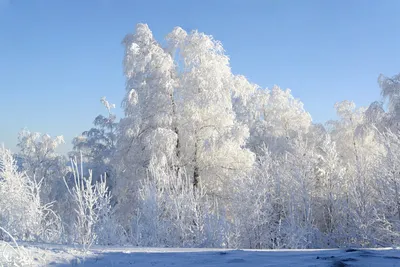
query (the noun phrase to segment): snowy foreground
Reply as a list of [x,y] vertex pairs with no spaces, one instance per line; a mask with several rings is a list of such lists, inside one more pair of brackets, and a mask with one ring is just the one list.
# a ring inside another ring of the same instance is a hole
[[237,250],[209,249],[192,249],[158,248],[114,247],[94,247],[84,254],[78,247],[55,245],[33,244],[24,243],[17,249],[3,246],[0,258],[0,266],[13,266],[11,260],[19,261],[19,266],[111,266],[115,267],[124,266],[138,266],[143,267],[154,266],[173,267],[228,266],[294,266],[298,267],[305,266],[400,266],[400,249],[394,249],[390,248],[384,249],[310,250]]

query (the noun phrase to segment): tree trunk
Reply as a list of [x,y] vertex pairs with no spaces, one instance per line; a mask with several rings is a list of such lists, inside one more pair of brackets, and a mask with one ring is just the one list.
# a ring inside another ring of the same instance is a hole
[[[198,148],[198,142],[197,137],[196,137],[195,144],[195,148],[193,162],[194,167],[193,178],[193,187],[195,190],[198,186],[200,174],[199,173],[199,169],[197,160]],[[195,135],[196,136],[196,132]]]
[[176,104],[172,94],[171,92],[170,96],[172,108],[172,115],[173,119],[174,129],[173,129],[175,133],[177,138],[175,147],[176,151],[176,162],[174,168],[176,172],[176,175],[178,175],[180,171],[179,161],[180,155],[180,149],[179,130],[177,125],[176,114]]
[[395,177],[393,177],[394,187],[395,191],[395,195],[397,207],[397,211],[399,219],[400,222],[400,201],[398,189],[398,185],[395,179]]

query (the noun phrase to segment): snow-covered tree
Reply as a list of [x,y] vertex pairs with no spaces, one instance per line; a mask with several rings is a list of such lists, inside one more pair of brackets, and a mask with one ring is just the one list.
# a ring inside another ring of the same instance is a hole
[[277,171],[278,163],[270,152],[265,146],[262,148],[263,154],[258,157],[252,172],[242,177],[236,177],[229,186],[232,188],[232,209],[231,232],[236,233],[235,238],[231,240],[229,245],[235,247],[243,247],[255,249],[270,248],[268,249],[279,248],[281,244],[279,236],[281,223],[283,218],[282,180]]
[[330,122],[332,138],[337,145],[337,150],[343,163],[346,178],[344,182],[346,196],[345,207],[347,216],[342,220],[345,221],[345,231],[341,234],[346,238],[341,238],[342,244],[364,246],[372,246],[380,244],[376,230],[378,226],[377,216],[383,213],[377,209],[377,192],[376,190],[377,174],[382,166],[380,156],[385,152],[385,148],[379,137],[379,128],[383,129],[384,121],[378,118],[384,118],[385,114],[377,103],[373,103],[368,109],[362,108],[355,109],[355,103],[348,101],[344,101],[335,105],[340,119],[339,121]]
[[[17,239],[20,240],[55,242],[59,241],[61,232],[61,226],[59,218],[51,208],[53,203],[48,203],[42,204],[40,197],[41,181],[30,178],[23,172],[19,171],[11,151],[4,148],[0,146],[0,226]],[[3,232],[1,232],[1,238],[8,239],[8,236],[3,236]]]
[[223,216],[219,215],[215,198],[210,198],[202,185],[198,185],[197,190],[193,190],[192,180],[186,174],[182,168],[178,173],[172,170],[166,165],[154,165],[153,162],[148,171],[148,176],[142,183],[139,193],[139,203],[137,215],[133,222],[132,241],[136,244],[142,246],[190,247],[219,247],[223,246],[226,236],[225,237],[226,224]]
[[95,180],[105,173],[107,173],[109,181],[113,174],[111,163],[115,152],[117,133],[116,135],[117,127],[116,117],[112,110],[116,106],[108,102],[104,96],[100,100],[107,110],[108,114],[107,116],[99,115],[94,120],[94,127],[78,136],[73,139],[73,151],[70,156],[73,157],[83,154],[83,159],[88,162],[84,165],[88,165],[93,171],[93,176]]
[[[102,176],[99,181],[93,182],[92,170],[89,170],[89,177],[83,177],[83,164],[81,158],[79,167],[76,159],[71,161],[72,170],[74,181],[74,185],[71,189],[66,180],[64,181],[69,193],[70,194],[75,205],[74,210],[76,214],[71,214],[75,219],[74,229],[75,237],[75,241],[84,246],[84,250],[88,248],[97,241],[98,235],[99,232],[103,232],[105,227],[109,231],[111,225],[107,226],[106,223],[110,223],[109,218],[111,210],[110,200],[111,198],[110,194],[106,185],[106,177]],[[116,224],[112,226],[116,228]]]
[[374,171],[376,178],[374,185],[374,189],[376,190],[376,198],[374,214],[372,214],[375,218],[376,222],[377,238],[378,236],[380,245],[385,245],[400,244],[400,152],[400,135],[389,129],[385,132],[380,133],[380,139],[385,147],[385,152],[380,154],[379,166],[377,170]]
[[232,106],[232,89],[234,78],[230,70],[228,57],[224,55],[221,44],[205,34],[194,32],[188,34],[178,27],[167,36],[168,46],[164,49],[154,39],[148,25],[138,24],[135,34],[127,35],[124,40],[125,48],[124,66],[127,79],[126,95],[123,102],[125,114],[119,125],[118,151],[116,159],[119,163],[116,196],[119,196],[118,205],[123,214],[134,214],[134,196],[140,181],[146,177],[148,167],[152,164],[165,164],[178,173],[183,168],[192,181],[192,186],[197,187],[202,182],[210,194],[221,194],[225,182],[232,176],[250,170],[253,162],[253,154],[244,148],[248,134],[247,127],[237,122]]
[[388,99],[388,111],[390,115],[391,120],[390,121],[390,126],[395,128],[395,130],[398,130],[398,125],[400,118],[400,73],[391,77],[387,77],[381,74],[378,79],[379,84],[381,89],[381,94],[383,97]]
[[303,103],[299,100],[293,97],[290,89],[283,90],[275,85],[271,90],[265,89],[261,89],[254,85],[246,81],[244,77],[236,76],[235,90],[237,96],[235,99],[234,106],[239,119],[249,127],[250,131],[250,135],[248,147],[257,154],[264,153],[260,150],[265,143],[271,151],[280,152],[285,152],[288,148],[288,140],[304,135],[308,132],[311,125],[311,117],[309,113],[304,110]]
[[181,166],[185,168],[195,187],[202,183],[209,193],[216,194],[222,197],[224,193],[224,185],[234,176],[250,170],[254,160],[253,154],[245,148],[247,138],[249,134],[246,126],[237,121],[232,105],[232,91],[234,87],[234,79],[229,64],[229,59],[225,54],[221,43],[215,40],[210,36],[194,31],[188,34],[182,28],[176,27],[167,37],[170,49],[176,53],[172,53],[177,61],[177,80],[176,95],[178,122]]
[[148,26],[144,24],[137,24],[135,34],[128,34],[123,41],[125,47],[124,70],[126,78],[126,92],[123,103],[125,116],[119,123],[119,132],[117,144],[118,152],[116,157],[117,165],[117,175],[115,196],[118,196],[118,206],[120,211],[128,221],[124,221],[126,226],[134,212],[135,206],[134,202],[139,184],[146,176],[146,170],[152,161],[156,159],[167,162],[172,167],[176,160],[178,141],[175,125],[174,108],[174,63],[170,55],[155,40]]
[[317,157],[316,170],[316,181],[314,210],[315,223],[318,228],[325,237],[323,244],[324,247],[336,247],[343,243],[344,233],[346,226],[346,215],[349,190],[345,175],[345,167],[337,151],[335,142],[332,141],[330,135],[325,133],[323,140],[316,148]]
[[63,179],[67,171],[66,161],[65,157],[57,153],[56,150],[59,145],[64,143],[64,140],[62,136],[58,136],[54,138],[51,137],[47,134],[42,134],[35,132],[30,132],[24,129],[19,135],[18,146],[20,150],[18,155],[22,160],[22,168],[31,179],[42,180],[41,191],[41,200],[45,203],[51,202],[56,200],[60,200],[63,194],[57,189],[62,189]]

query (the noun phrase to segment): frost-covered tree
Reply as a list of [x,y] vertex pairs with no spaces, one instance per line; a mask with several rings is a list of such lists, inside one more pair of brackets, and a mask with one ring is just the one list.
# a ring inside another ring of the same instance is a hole
[[311,124],[311,117],[309,113],[304,110],[303,103],[299,100],[293,97],[290,89],[283,90],[277,86],[274,86],[268,93],[268,101],[263,105],[262,110],[263,122],[265,127],[272,131],[272,135],[278,136],[293,137],[293,134],[299,134],[307,132]]
[[376,238],[378,236],[380,245],[400,244],[400,152],[400,135],[389,129],[385,132],[380,133],[380,139],[384,145],[385,151],[380,154],[379,167],[374,172],[376,179],[374,186],[376,193],[375,211],[371,215],[375,217],[376,222],[375,225],[377,232]]
[[312,247],[314,242],[318,241],[318,230],[315,226],[315,209],[314,205],[315,201],[316,183],[316,175],[317,155],[314,148],[308,139],[297,138],[292,140],[292,151],[287,153],[284,158],[282,165],[281,174],[288,185],[286,189],[287,193],[285,197],[287,202],[286,206],[287,212],[285,221],[283,225],[285,235],[284,240],[288,248],[292,248],[296,247],[303,248],[307,248]]
[[192,247],[221,247],[225,243],[226,237],[226,224],[223,217],[218,214],[216,198],[210,198],[202,185],[198,185],[197,190],[193,190],[192,180],[186,174],[182,169],[177,173],[175,170],[171,170],[168,165],[154,165],[153,162],[148,171],[148,176],[141,184],[138,202],[139,202],[137,215],[133,222],[133,229],[131,238],[135,244],[142,246]]
[[345,175],[345,168],[341,159],[337,151],[335,142],[332,141],[330,135],[325,133],[323,140],[316,148],[317,157],[316,168],[316,181],[314,211],[315,223],[316,225],[325,238],[322,244],[325,247],[335,247],[340,246],[345,236],[346,224],[346,218],[347,206],[349,194],[349,190]]
[[390,115],[391,120],[390,121],[390,126],[395,128],[395,130],[398,130],[398,125],[400,118],[400,73],[391,77],[387,77],[381,74],[378,79],[379,84],[381,89],[381,94],[383,97],[388,99],[388,111]]
[[[11,151],[0,146],[0,226],[3,228],[15,238],[20,240],[54,242],[58,242],[61,234],[61,225],[58,217],[51,208],[53,203],[47,203],[43,204],[40,198],[41,182],[28,177],[25,172],[19,171]],[[8,239],[8,236],[4,236],[2,231],[0,238]]]
[[146,177],[146,170],[152,161],[157,160],[165,161],[172,167],[176,160],[177,136],[175,125],[173,92],[175,83],[173,74],[174,68],[173,59],[155,40],[148,26],[144,24],[137,24],[135,34],[128,34],[123,41],[125,47],[124,70],[126,78],[126,92],[123,103],[125,117],[120,121],[118,141],[117,143],[118,151],[116,158],[117,164],[116,196],[118,197],[118,204],[120,211],[128,220],[133,215],[135,207],[134,202],[139,183]]
[[290,145],[290,150],[284,154],[272,152],[264,147],[259,150],[264,154],[259,153],[253,172],[246,177],[235,180],[232,186],[234,192],[233,199],[233,229],[239,233],[236,241],[239,247],[258,248],[295,248],[324,247],[324,240],[322,235],[323,222],[316,221],[320,218],[322,220],[328,219],[326,213],[320,210],[327,192],[322,189],[322,181],[318,179],[319,172],[318,165],[319,156],[313,143],[308,143],[306,139],[292,139]]
[[355,102],[349,101],[341,101],[343,102],[336,103],[335,106],[339,120],[335,121],[329,121],[328,124],[333,141],[336,142],[337,147],[341,154],[341,155],[349,165],[351,167],[355,167],[355,163],[359,155],[361,147],[360,140],[357,135],[357,130],[364,122],[364,117],[365,108],[356,108]]
[[108,112],[107,116],[99,115],[94,120],[94,127],[87,131],[82,132],[82,134],[74,138],[72,142],[73,144],[73,152],[71,152],[69,156],[78,158],[81,153],[85,162],[85,166],[93,170],[93,176],[96,181],[102,175],[107,172],[108,182],[110,185],[110,179],[114,179],[115,174],[113,173],[112,162],[116,148],[117,130],[118,123],[116,121],[116,117],[112,110],[116,106],[108,102],[105,97],[102,97],[100,101],[104,105]]
[[74,228],[74,240],[85,247],[83,249],[87,249],[98,240],[98,234],[117,227],[116,225],[106,225],[110,222],[109,218],[111,210],[110,200],[111,196],[106,185],[106,177],[102,176],[99,181],[93,182],[92,170],[89,170],[89,176],[84,178],[82,158],[80,161],[80,167],[76,160],[71,160],[72,171],[74,180],[74,185],[71,189],[66,180],[64,180],[66,186],[75,206],[74,207],[75,214],[71,214],[75,219]]
[[356,109],[354,103],[349,101],[344,101],[335,105],[337,110],[340,120],[334,122],[330,122],[332,138],[337,145],[337,149],[344,167],[346,179],[344,181],[345,191],[345,206],[346,216],[343,220],[345,223],[345,231],[341,234],[346,238],[341,238],[342,244],[364,246],[372,246],[380,244],[377,231],[378,223],[377,219],[382,213],[377,207],[377,198],[376,183],[379,169],[383,167],[379,156],[385,153],[384,145],[380,140],[379,133],[379,129],[385,121],[378,119],[386,117],[380,106],[374,103],[367,109],[363,108]]
[[140,181],[146,178],[148,167],[152,164],[165,164],[178,173],[183,168],[191,180],[193,187],[197,187],[202,183],[210,194],[222,194],[224,184],[231,176],[250,170],[254,159],[252,153],[244,148],[248,134],[247,126],[238,123],[232,108],[232,89],[234,79],[229,66],[229,59],[223,52],[221,44],[205,34],[194,32],[188,34],[178,27],[167,36],[168,47],[164,48],[154,39],[148,25],[138,24],[135,34],[127,35],[124,40],[125,48],[124,68],[127,79],[126,95],[123,102],[125,114],[119,125],[118,151],[116,159],[118,163],[117,195],[119,209],[134,215],[134,197]]
[[280,232],[280,227],[283,219],[283,199],[282,191],[283,181],[277,171],[278,163],[270,152],[265,146],[262,148],[263,154],[258,157],[252,172],[242,177],[236,177],[229,186],[232,188],[232,213],[231,228],[232,236],[229,245],[233,247],[243,247],[255,249],[267,248],[272,249],[281,247]]
[[42,134],[35,132],[31,132],[24,130],[19,134],[18,145],[20,151],[18,155],[22,160],[22,168],[28,176],[39,181],[42,180],[41,193],[41,200],[45,203],[58,200],[61,195],[58,189],[62,188],[63,178],[67,171],[66,161],[65,157],[57,153],[56,150],[59,145],[64,143],[64,140],[62,136],[58,136],[53,138],[47,134]]
[[263,144],[267,144],[270,150],[276,152],[285,152],[288,148],[288,140],[304,135],[308,132],[311,125],[311,117],[309,113],[304,110],[303,103],[299,100],[294,98],[289,89],[283,90],[276,85],[271,89],[261,89],[256,86],[249,83],[242,76],[236,77],[235,89],[237,97],[235,99],[234,106],[239,119],[249,127],[250,131],[250,135],[248,147],[257,154],[262,153],[261,149]]
[[202,183],[206,187],[208,192],[222,196],[225,194],[224,185],[234,176],[250,170],[254,159],[253,154],[245,148],[248,133],[248,129],[245,125],[238,122],[232,106],[232,92],[234,84],[234,79],[229,64],[229,59],[225,54],[221,43],[215,40],[210,36],[194,31],[188,34],[182,28],[176,27],[167,37],[169,47],[177,61],[177,80],[176,95],[179,135],[181,166],[185,168],[195,187]]

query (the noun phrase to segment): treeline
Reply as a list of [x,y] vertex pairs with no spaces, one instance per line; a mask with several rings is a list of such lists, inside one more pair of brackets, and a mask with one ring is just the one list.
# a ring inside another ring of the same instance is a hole
[[108,115],[95,117],[93,128],[84,132],[73,140],[73,150],[68,157],[76,160],[69,164],[67,157],[56,153],[57,146],[63,142],[63,138],[22,131],[19,137],[19,153],[13,156],[7,149],[0,150],[0,225],[18,239],[61,243],[100,244],[128,244],[142,246],[257,248],[328,248],[352,246],[370,247],[399,245],[400,241],[400,75],[389,78],[380,75],[378,82],[387,107],[376,101],[366,108],[357,108],[353,102],[345,101],[335,104],[339,119],[323,124],[314,124],[300,101],[294,98],[290,91],[275,86],[271,89],[264,89],[250,82],[243,76],[232,74],[228,58],[221,44],[210,36],[194,31],[188,33],[178,27],[166,36],[165,46],[156,41],[147,25],[138,23],[135,33],[126,35],[123,41],[125,49],[123,65],[126,78],[126,93],[123,101],[124,117],[118,120],[113,112],[114,105],[101,98]]

